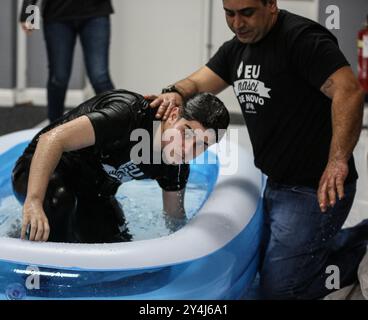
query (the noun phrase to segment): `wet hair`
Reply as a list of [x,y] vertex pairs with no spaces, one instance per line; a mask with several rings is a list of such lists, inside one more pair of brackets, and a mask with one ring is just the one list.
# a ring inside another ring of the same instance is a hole
[[214,95],[209,93],[201,93],[194,96],[186,102],[181,112],[181,117],[188,121],[198,121],[204,128],[209,129],[214,129],[216,133],[216,141],[218,142],[221,137],[219,137],[219,133],[218,131],[222,129],[225,130],[228,128],[230,121],[230,117],[229,113],[224,104],[221,100]]

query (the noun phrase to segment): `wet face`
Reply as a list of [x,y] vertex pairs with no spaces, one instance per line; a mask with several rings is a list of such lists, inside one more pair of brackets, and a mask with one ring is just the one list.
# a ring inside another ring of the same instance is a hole
[[163,123],[162,147],[164,158],[170,163],[179,164],[188,163],[193,159],[197,157],[208,149],[208,147],[216,143],[216,135],[214,130],[209,130],[205,128],[197,121],[189,121],[180,117],[179,109],[175,108],[172,112],[168,120]]
[[239,41],[245,44],[256,43],[266,36],[266,35],[271,29],[277,19],[278,8],[277,7],[277,0],[270,0],[265,6],[261,0],[223,0],[223,5],[225,12],[227,23],[230,28],[236,35]]

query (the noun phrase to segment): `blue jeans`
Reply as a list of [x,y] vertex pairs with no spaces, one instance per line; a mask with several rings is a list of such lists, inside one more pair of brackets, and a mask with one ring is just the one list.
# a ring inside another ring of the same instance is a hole
[[264,195],[264,203],[265,223],[262,252],[262,262],[260,272],[261,298],[266,299],[319,299],[334,291],[326,285],[326,280],[332,275],[326,270],[330,266],[338,266],[340,273],[340,287],[342,288],[353,283],[357,280],[357,271],[360,263],[365,253],[368,242],[368,219],[355,227],[341,230],[352,206],[356,191],[356,183],[347,185],[345,189],[345,198],[337,203],[335,207],[330,209],[325,214],[320,211],[316,190],[307,187],[289,186],[268,182]]
[[108,16],[75,20],[59,22],[44,23],[44,33],[47,49],[49,68],[49,75],[47,88],[48,94],[48,116],[50,121],[54,121],[63,115],[65,98],[72,69],[73,57],[77,36],[79,36],[82,45],[87,73],[96,94],[106,91],[114,89],[109,72],[110,20]]

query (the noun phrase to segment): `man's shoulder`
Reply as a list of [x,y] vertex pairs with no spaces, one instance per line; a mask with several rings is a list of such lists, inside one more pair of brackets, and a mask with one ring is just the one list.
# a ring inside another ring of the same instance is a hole
[[283,29],[287,30],[294,29],[300,27],[307,27],[322,26],[316,22],[306,17],[298,15],[299,14],[292,13],[286,10],[280,10],[279,15],[279,16],[282,21],[282,23]]
[[140,102],[144,104],[145,100],[143,96],[137,93],[130,91],[122,89],[114,89],[116,90],[111,90],[101,94],[92,99],[93,103],[96,107],[101,107],[109,103],[118,102],[128,105],[132,105]]
[[299,37],[311,35],[312,36],[324,35],[332,38],[332,39],[337,41],[334,35],[325,27],[317,22],[310,19],[290,12],[285,10],[280,10],[281,28],[280,28],[282,35],[287,37],[290,42],[299,38]]
[[124,113],[124,114],[129,113],[135,114],[140,112],[139,111],[147,107],[148,103],[143,96],[137,93],[121,89],[118,90],[113,90],[105,92],[94,97],[81,104],[80,106],[76,108],[75,112],[81,115],[87,115],[91,113],[100,112],[115,114]]

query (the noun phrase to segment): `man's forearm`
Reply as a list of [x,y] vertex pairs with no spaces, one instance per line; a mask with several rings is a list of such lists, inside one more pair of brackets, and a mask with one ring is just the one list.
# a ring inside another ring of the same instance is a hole
[[170,216],[170,217],[180,219],[185,217],[184,201],[185,191],[186,190],[180,190],[182,191],[172,192],[168,192],[164,191],[163,194],[163,206],[164,212]]
[[192,97],[198,93],[199,93],[198,87],[197,86],[195,82],[189,78],[187,78],[185,79],[180,81],[176,83],[175,82],[175,86],[180,93],[182,97],[186,100],[190,99]]
[[27,192],[27,198],[30,200],[35,200],[43,203],[50,178],[60,160],[63,150],[60,144],[50,135],[46,134],[46,135],[40,137],[32,162],[29,177]]
[[364,96],[360,90],[357,91],[348,95],[344,94],[338,95],[333,99],[332,108],[332,116],[333,134],[329,157],[329,161],[348,161],[351,157],[355,147],[359,139],[361,132],[363,115],[364,105]]
[[178,82],[175,85],[178,90],[184,99],[188,99],[199,93],[208,92],[216,95],[226,89],[230,85],[224,81],[224,80],[208,67],[203,67],[192,74],[185,79]]

